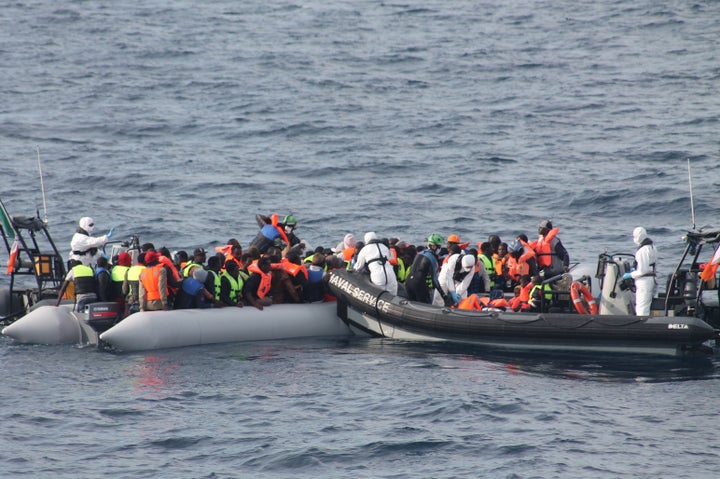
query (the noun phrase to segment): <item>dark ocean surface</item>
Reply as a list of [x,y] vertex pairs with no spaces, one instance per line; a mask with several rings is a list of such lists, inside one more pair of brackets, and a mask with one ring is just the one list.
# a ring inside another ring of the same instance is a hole
[[[693,225],[688,165],[691,161],[695,224],[720,224],[720,20],[720,1],[448,1],[398,2],[76,1],[6,1],[0,9],[0,196],[13,215],[44,214],[36,149],[40,147],[50,230],[64,252],[80,217],[93,216],[101,232],[115,226],[118,239],[137,233],[141,240],[176,249],[209,248],[236,236],[245,246],[256,234],[255,213],[294,213],[299,221],[298,235],[314,246],[334,246],[348,231],[360,238],[368,230],[419,244],[433,231],[475,242],[495,233],[507,240],[522,232],[534,237],[539,220],[552,218],[573,260],[591,265],[603,251],[632,252],[631,229],[644,225],[659,248],[661,273],[672,271],[682,251],[681,235]],[[373,340],[267,342],[115,355],[86,348],[16,345],[3,337],[0,341],[0,478],[145,478],[347,477],[358,478],[716,478],[720,464],[719,359],[677,360],[599,356],[499,355],[493,351]]]

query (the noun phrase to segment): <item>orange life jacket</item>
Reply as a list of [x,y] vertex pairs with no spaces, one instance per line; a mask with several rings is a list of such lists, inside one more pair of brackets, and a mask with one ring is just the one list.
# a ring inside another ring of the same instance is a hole
[[508,276],[515,281],[519,281],[521,276],[529,274],[529,265],[528,261],[536,255],[533,246],[534,242],[530,244],[520,240],[525,252],[517,259],[511,255],[506,256],[507,260]]
[[703,270],[700,275],[700,277],[703,281],[708,282],[715,276],[718,267],[720,263],[713,264],[706,264]]
[[499,298],[489,301],[488,306],[494,308],[508,308],[510,305],[508,301],[503,298]]
[[349,248],[345,248],[342,252],[344,261],[350,263],[354,255],[356,248],[354,247],[347,247]]
[[532,288],[532,283],[529,283],[521,289],[521,291],[520,295],[521,301],[528,302],[530,298],[530,292]]
[[514,281],[518,281],[522,275],[526,275],[529,274],[529,264],[525,261],[522,260],[522,255],[519,260],[511,256],[507,260],[508,271],[507,276]]
[[457,305],[457,309],[470,310],[481,310],[483,307],[482,303],[479,300],[477,295],[472,294],[467,297],[460,301],[461,302]]
[[283,228],[279,226],[279,218],[278,214],[273,214],[271,217],[271,222],[272,226],[274,226],[279,233],[284,242],[289,245],[291,243],[290,242]]
[[508,261],[509,255],[506,254],[502,259],[499,257],[497,253],[493,254],[493,256],[495,263],[495,273],[496,273],[498,277],[503,276],[503,269],[505,265],[506,265]]
[[146,292],[146,301],[160,300],[161,296],[158,285],[160,273],[163,267],[162,263],[158,263],[157,265],[143,269],[139,278]]
[[492,300],[487,297],[479,297],[473,293],[460,302],[457,307],[458,309],[473,310],[481,310],[485,308],[506,308],[510,306],[507,300],[500,298]]
[[306,280],[308,279],[308,271],[304,265],[300,265],[290,262],[286,257],[281,260],[282,269],[284,269],[289,275],[293,277],[297,276],[301,271],[304,275]]
[[549,231],[546,235],[539,237],[535,245],[535,252],[537,256],[538,266],[541,268],[549,267],[551,265],[552,257],[554,253],[551,248],[552,241],[559,232],[559,228],[555,227]]
[[388,261],[391,265],[396,266],[397,266],[398,262],[397,257],[397,251],[395,247],[390,247],[389,250],[389,254]]
[[265,273],[257,266],[257,262],[253,262],[248,268],[249,273],[256,273],[260,275],[261,279],[260,284],[258,288],[257,294],[258,298],[264,298],[270,290],[271,286],[272,278],[271,273]]
[[227,253],[225,262],[232,261],[236,263],[237,264],[239,269],[242,270],[243,266],[242,261],[238,258],[237,258],[230,253]]
[[166,266],[170,268],[174,281],[178,281],[182,278],[181,277],[175,265],[170,259],[165,256],[161,255],[158,259],[159,263],[164,266]]

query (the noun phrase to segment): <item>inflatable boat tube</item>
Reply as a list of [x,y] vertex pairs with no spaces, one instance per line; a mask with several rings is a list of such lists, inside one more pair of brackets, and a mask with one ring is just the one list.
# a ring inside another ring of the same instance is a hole
[[267,307],[261,311],[253,307],[162,311],[135,313],[100,335],[101,340],[121,351],[149,350],[218,343],[313,337],[326,337],[349,336],[353,334],[344,322],[337,317],[335,302],[306,304],[284,304]]

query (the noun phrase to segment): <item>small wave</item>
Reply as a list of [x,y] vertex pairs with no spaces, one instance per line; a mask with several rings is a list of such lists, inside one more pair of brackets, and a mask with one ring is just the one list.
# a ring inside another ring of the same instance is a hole
[[97,411],[102,415],[114,418],[121,418],[129,416],[141,416],[147,413],[141,409],[133,408],[114,408],[112,409],[102,409]]
[[192,437],[194,436],[187,436],[183,437],[173,437],[146,442],[144,446],[155,447],[167,450],[179,450],[190,449],[200,445],[207,441],[212,440],[212,437],[206,436]]

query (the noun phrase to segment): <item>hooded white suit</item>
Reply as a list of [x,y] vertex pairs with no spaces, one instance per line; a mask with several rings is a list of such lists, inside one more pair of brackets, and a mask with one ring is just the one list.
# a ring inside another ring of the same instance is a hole
[[[466,254],[452,254],[442,266],[438,278],[439,283],[443,290],[447,294],[453,292],[457,293],[461,299],[466,298],[468,288],[472,280],[474,267],[476,262],[472,255]],[[455,274],[457,263],[462,255],[462,262],[459,269],[460,273],[467,273],[461,281],[456,281]],[[433,305],[442,306],[445,304],[439,292],[435,290],[433,301]]]
[[397,279],[393,267],[388,260],[390,256],[388,247],[384,244],[378,241],[377,235],[373,232],[367,232],[364,238],[366,244],[358,254],[354,269],[361,272],[366,265],[370,273],[370,278],[373,283],[383,288],[393,294],[397,294],[398,286]]
[[82,217],[79,222],[79,228],[88,233],[86,234],[78,230],[72,237],[70,245],[71,249],[69,255],[69,260],[76,260],[80,261],[85,265],[91,265],[96,255],[91,250],[94,248],[101,248],[108,240],[107,235],[96,237],[91,236],[95,228],[94,221],[91,217]]
[[648,316],[650,313],[651,303],[657,287],[655,276],[655,266],[657,259],[657,254],[654,246],[647,236],[646,230],[642,227],[637,227],[633,232],[633,241],[639,247],[634,256],[636,263],[635,271],[631,272],[631,276],[634,281],[636,289],[635,300],[635,311],[637,316]]

